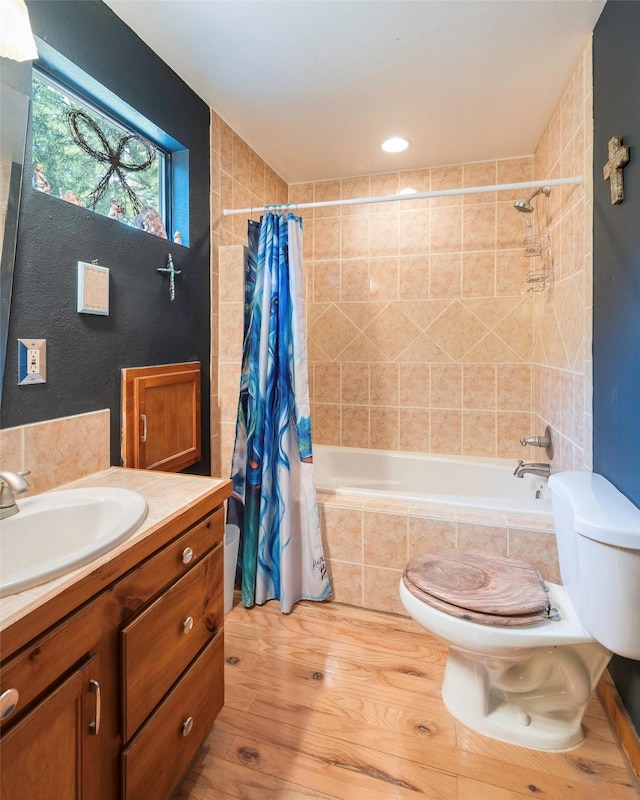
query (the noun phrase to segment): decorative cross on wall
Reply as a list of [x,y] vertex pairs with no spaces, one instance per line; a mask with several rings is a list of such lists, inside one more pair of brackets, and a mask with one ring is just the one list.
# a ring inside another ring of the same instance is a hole
[[629,147],[622,145],[622,137],[612,137],[608,144],[608,153],[609,159],[603,170],[604,180],[610,180],[611,204],[620,204],[624,199],[623,168],[629,161]]
[[175,276],[181,274],[181,270],[176,270],[174,266],[171,253],[168,256],[168,267],[160,267],[156,270],[161,273],[169,274],[170,282],[170,300],[173,301],[175,300]]

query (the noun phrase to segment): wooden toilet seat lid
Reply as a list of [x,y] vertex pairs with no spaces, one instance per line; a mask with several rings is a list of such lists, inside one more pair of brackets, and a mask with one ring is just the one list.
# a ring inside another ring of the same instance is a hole
[[508,625],[531,624],[548,618],[549,600],[538,571],[532,566],[519,560],[473,551],[445,551],[438,553],[428,553],[414,557],[408,563],[403,574],[404,585],[418,598],[448,613],[487,624]]

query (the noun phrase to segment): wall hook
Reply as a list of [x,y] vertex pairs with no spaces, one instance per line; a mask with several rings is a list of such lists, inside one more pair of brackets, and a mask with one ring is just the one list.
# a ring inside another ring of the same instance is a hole
[[157,272],[168,274],[170,281],[170,300],[175,301],[175,276],[181,274],[181,270],[176,270],[173,262],[172,255],[169,253],[168,258],[167,267],[161,267],[157,268]]

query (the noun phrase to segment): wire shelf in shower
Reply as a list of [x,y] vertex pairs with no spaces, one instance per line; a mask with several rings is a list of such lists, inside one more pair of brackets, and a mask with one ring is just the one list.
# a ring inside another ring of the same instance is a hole
[[530,258],[540,256],[547,250],[550,248],[550,237],[548,233],[541,234],[531,234],[524,239],[524,256]]

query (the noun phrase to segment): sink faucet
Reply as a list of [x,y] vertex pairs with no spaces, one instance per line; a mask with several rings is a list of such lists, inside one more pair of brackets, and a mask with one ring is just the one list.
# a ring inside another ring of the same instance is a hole
[[551,470],[551,465],[547,463],[532,463],[526,464],[520,459],[513,475],[519,478],[523,478],[526,473],[537,475],[543,477],[549,477]]
[[15,472],[7,471],[0,471],[0,520],[17,513],[20,510],[15,499],[15,495],[29,491],[30,485],[26,478],[31,472],[29,470]]

